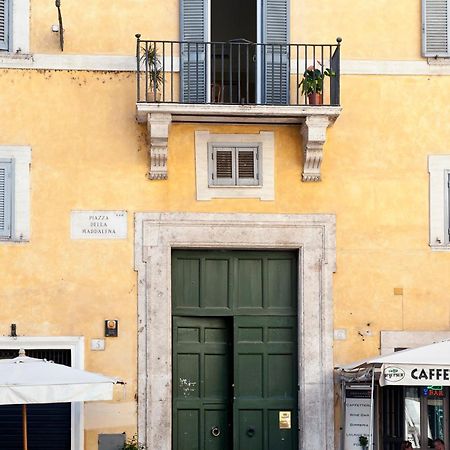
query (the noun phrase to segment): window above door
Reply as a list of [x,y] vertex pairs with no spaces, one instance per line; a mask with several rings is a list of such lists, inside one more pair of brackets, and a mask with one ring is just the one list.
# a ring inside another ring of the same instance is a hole
[[274,133],[265,131],[255,134],[216,134],[205,131],[195,131],[196,182],[197,200],[210,200],[214,198],[258,198],[262,200],[274,200]]

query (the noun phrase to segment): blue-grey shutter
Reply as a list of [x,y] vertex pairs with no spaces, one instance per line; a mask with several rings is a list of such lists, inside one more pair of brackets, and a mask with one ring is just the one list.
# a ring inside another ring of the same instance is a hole
[[263,101],[267,104],[288,104],[289,96],[289,48],[287,44],[289,43],[289,0],[263,0],[263,43],[266,44],[263,54],[264,82],[265,84]]
[[0,161],[0,238],[11,238],[12,211],[12,161]]
[[210,144],[208,148],[208,156],[209,186],[228,186],[236,185],[236,149],[233,147],[225,146],[224,144],[212,145]]
[[238,146],[236,149],[236,177],[237,185],[242,186],[255,186],[260,184],[259,177],[260,177],[259,162],[259,146]]
[[9,6],[10,0],[0,0],[0,50],[8,50],[9,36]]
[[422,0],[423,42],[423,55],[427,57],[446,57],[450,56],[449,39],[449,17],[450,13],[449,8],[449,0]]
[[207,0],[181,0],[180,8],[181,18],[181,40],[189,42],[181,44],[181,97],[183,102],[188,103],[206,103],[206,58],[207,24]]

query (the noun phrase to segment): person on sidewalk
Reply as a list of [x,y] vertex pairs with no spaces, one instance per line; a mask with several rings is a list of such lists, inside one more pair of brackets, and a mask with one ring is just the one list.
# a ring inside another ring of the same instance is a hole
[[412,444],[411,442],[406,440],[407,441],[402,441],[401,445],[400,450],[412,450]]

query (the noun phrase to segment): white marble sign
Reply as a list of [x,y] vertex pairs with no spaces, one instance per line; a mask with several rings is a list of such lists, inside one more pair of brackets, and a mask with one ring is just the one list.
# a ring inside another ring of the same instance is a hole
[[71,211],[71,239],[127,239],[127,211]]

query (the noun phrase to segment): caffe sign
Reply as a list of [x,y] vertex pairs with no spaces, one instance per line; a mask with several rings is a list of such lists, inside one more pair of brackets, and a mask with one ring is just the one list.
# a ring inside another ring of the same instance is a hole
[[384,364],[381,369],[380,384],[382,386],[387,385],[430,386],[428,385],[450,386],[450,366],[411,365],[401,364],[403,365]]

